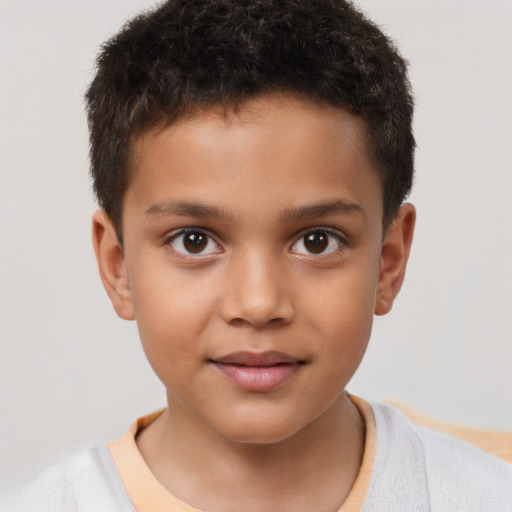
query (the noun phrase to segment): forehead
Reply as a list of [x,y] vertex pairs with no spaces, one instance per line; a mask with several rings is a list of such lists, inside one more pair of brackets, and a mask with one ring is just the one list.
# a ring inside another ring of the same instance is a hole
[[278,205],[282,210],[325,201],[339,200],[358,204],[371,215],[382,216],[382,197],[381,186],[377,171],[369,154],[365,127],[362,120],[342,110],[315,104],[287,95],[272,95],[249,100],[237,111],[213,108],[154,131],[145,133],[136,140],[133,147],[132,176],[124,203],[145,212],[160,203],[179,199],[211,204],[222,209],[252,215],[273,209],[278,214]]

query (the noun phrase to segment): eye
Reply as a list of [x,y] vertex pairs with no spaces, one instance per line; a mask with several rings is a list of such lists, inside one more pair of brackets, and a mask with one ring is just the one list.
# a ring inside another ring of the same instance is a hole
[[175,251],[181,254],[189,256],[201,256],[216,253],[221,251],[221,249],[217,243],[208,235],[202,231],[193,229],[191,230],[183,231],[173,236],[169,243]]
[[297,240],[291,248],[291,251],[298,254],[304,254],[315,255],[332,253],[338,250],[342,246],[343,242],[341,236],[329,230],[323,229],[315,229],[307,232],[300,238]]

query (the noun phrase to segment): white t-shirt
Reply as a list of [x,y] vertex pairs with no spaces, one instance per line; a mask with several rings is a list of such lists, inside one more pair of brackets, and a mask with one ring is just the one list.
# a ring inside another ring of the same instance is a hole
[[[368,403],[355,397],[351,397],[363,417],[366,428],[365,448],[361,467],[355,483],[347,499],[338,512],[512,512],[512,465],[463,441],[432,430],[412,424],[402,412],[389,405],[381,403]],[[135,435],[157,417],[159,412],[136,420],[120,441],[85,452],[49,469],[11,501],[0,508],[3,512],[199,512],[172,495],[154,477],[145,463],[135,443]]]

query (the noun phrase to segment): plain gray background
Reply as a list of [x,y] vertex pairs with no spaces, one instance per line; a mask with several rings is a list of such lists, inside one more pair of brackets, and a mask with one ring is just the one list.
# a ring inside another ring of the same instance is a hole
[[[96,49],[124,20],[153,2],[141,0],[45,0],[0,0],[0,462],[0,492],[31,478],[44,467],[80,450],[118,438],[135,418],[165,405],[164,389],[151,372],[139,344],[135,325],[117,319],[101,286],[90,242],[90,217],[95,208],[88,178],[87,135],[82,96],[91,76]],[[512,180],[511,176],[512,106],[512,2],[508,0],[361,0],[357,3],[394,38],[408,61],[416,97],[417,179],[411,200],[418,208],[417,230],[405,285],[390,315],[376,319],[370,350],[348,389],[366,398],[392,398],[440,419],[482,427],[512,430],[512,347],[510,329],[512,302]]]

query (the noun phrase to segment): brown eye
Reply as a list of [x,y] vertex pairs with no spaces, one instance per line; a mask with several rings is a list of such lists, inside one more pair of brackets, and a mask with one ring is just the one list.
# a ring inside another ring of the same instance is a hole
[[291,252],[299,254],[312,255],[320,255],[330,253],[338,250],[343,244],[343,240],[342,236],[333,231],[325,229],[314,229],[299,238],[291,248]]
[[324,252],[327,247],[329,242],[328,237],[324,232],[318,231],[304,236],[304,246],[310,253],[317,254]]
[[201,256],[223,251],[222,250],[209,235],[202,231],[196,230],[189,230],[184,232],[179,233],[172,238],[170,244],[175,251],[181,254],[189,256]]
[[183,244],[186,250],[191,253],[199,253],[203,251],[206,247],[208,242],[206,235],[200,232],[190,232],[185,234],[183,240]]

